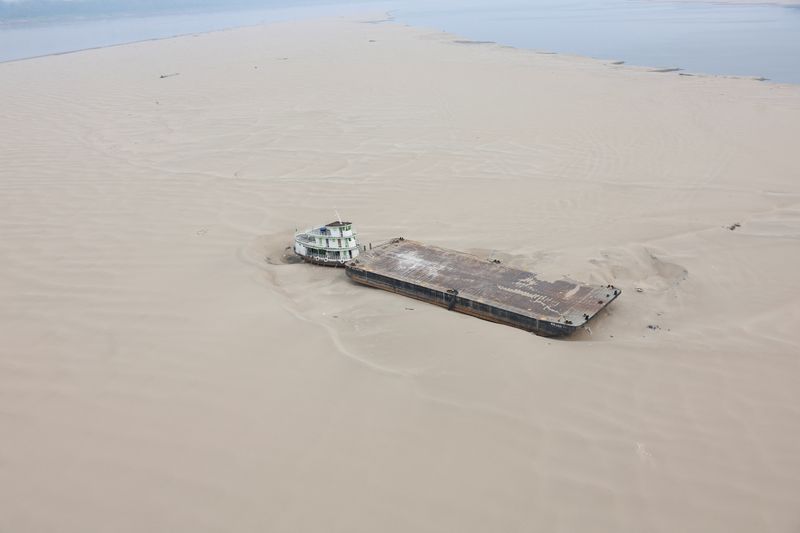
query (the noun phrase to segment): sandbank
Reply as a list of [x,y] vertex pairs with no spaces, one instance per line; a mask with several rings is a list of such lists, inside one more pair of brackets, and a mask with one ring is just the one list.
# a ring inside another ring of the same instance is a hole
[[[800,87],[635,68],[590,59],[455,42],[459,37],[395,24],[328,19],[268,25],[0,64],[0,395],[0,531],[122,532],[227,531],[579,531],[794,532],[800,520],[800,388],[800,303],[800,181]],[[355,223],[365,243],[403,236],[532,269],[542,276],[616,285],[625,291],[586,331],[559,342],[352,284],[341,271],[281,261],[295,228],[330,221],[334,208]]]

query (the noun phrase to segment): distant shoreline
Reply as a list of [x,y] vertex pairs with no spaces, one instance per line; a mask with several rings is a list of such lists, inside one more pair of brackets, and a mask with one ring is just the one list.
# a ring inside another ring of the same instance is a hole
[[4,60],[0,60],[0,64],[23,62],[51,57],[68,55],[92,51],[114,48],[143,43],[161,41],[180,38],[230,31],[239,29],[250,28],[272,24],[276,22],[268,22],[268,23],[228,27],[219,29],[182,33],[161,37],[155,37],[105,45],[96,46],[58,52],[43,54],[21,58]]
[[[682,75],[745,79],[797,85],[800,81],[770,78],[768,74],[755,73],[715,72],[706,69],[688,67],[677,61],[673,64],[659,64],[655,61],[650,62],[623,56],[619,57],[581,52],[574,52],[562,49],[521,45],[514,45],[515,47],[567,56],[577,56],[600,61],[616,61],[616,64],[645,69],[663,73],[678,72]],[[180,32],[167,35],[128,40],[121,42],[82,47],[73,49],[0,60],[0,64],[41,59],[52,56],[59,56],[149,42],[173,39],[268,25],[281,22],[328,18],[333,15],[308,16],[299,16],[260,21],[253,23],[235,23],[219,28]],[[788,8],[800,8],[800,4],[792,1],[762,1],[730,0],[718,1],[696,0],[650,0],[650,3],[685,4],[774,6]],[[90,23],[99,21],[124,19],[131,20],[152,18],[155,14],[139,15],[128,14],[121,17],[96,17],[74,19],[63,23]],[[459,41],[474,42],[471,36],[455,30],[451,32]],[[171,14],[166,16],[195,15],[213,15],[216,11]],[[388,20],[394,20],[394,10],[382,12]],[[0,26],[0,34],[6,29],[19,30],[25,27]],[[43,29],[52,24],[59,25],[56,20],[36,26]],[[237,10],[228,13],[252,14],[254,10]],[[361,15],[355,14],[351,18],[366,17],[370,11],[366,10]],[[278,14],[285,8],[276,8],[268,11]],[[498,38],[498,44],[513,45]],[[423,27],[427,25],[412,22],[412,26]]]
[[[30,54],[19,57],[0,57],[0,63],[6,63],[81,52],[138,43],[183,37],[258,26],[292,20],[310,20],[333,16],[358,16],[362,13],[374,13],[379,9],[354,9],[353,4],[344,1],[334,4],[315,4],[295,6],[290,5],[261,8],[240,8],[153,12],[141,13],[97,14],[85,16],[8,20],[0,20],[0,49],[13,50],[14,33],[20,33],[23,41],[35,42],[37,32],[44,33],[54,29],[65,32],[52,48],[60,47],[67,48],[49,51],[45,47],[33,46]],[[82,38],[84,33],[89,34],[93,32],[105,36],[92,42]],[[10,40],[11,46],[3,42],[4,38]],[[33,35],[23,35],[30,31]]]

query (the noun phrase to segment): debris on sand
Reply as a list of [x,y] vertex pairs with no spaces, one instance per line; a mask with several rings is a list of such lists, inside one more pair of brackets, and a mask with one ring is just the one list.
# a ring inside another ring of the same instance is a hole
[[175,72],[177,73],[160,74],[160,79],[162,79],[177,76],[181,74],[179,73]]
[[[303,262],[302,258],[296,255],[293,250],[292,246],[287,246],[284,250],[283,254],[280,260],[281,264],[298,264]],[[270,264],[276,264],[271,261],[269,257],[267,257],[267,262]]]
[[733,231],[742,226],[741,225],[739,222],[737,222],[733,224],[725,227],[731,231]]

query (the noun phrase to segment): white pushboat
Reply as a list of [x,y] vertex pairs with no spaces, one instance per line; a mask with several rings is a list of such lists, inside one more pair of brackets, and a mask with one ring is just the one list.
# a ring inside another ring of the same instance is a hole
[[335,221],[320,227],[309,229],[299,232],[295,236],[294,252],[306,261],[311,263],[328,266],[342,266],[358,256],[360,250],[355,233],[350,222]]

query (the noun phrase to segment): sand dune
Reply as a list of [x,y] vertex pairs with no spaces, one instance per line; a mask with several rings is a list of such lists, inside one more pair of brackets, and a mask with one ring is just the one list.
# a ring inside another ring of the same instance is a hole
[[[799,389],[800,160],[794,154],[800,131],[800,87],[659,73],[594,60],[454,42],[458,37],[395,25],[335,19],[281,24],[0,64],[0,332],[0,532],[44,531],[579,531],[792,532],[800,526]],[[330,220],[334,207],[355,223],[364,243],[401,236],[490,256],[542,274],[620,286],[625,293],[586,330],[567,341],[550,340],[352,284],[339,271],[282,262],[295,228]]]

